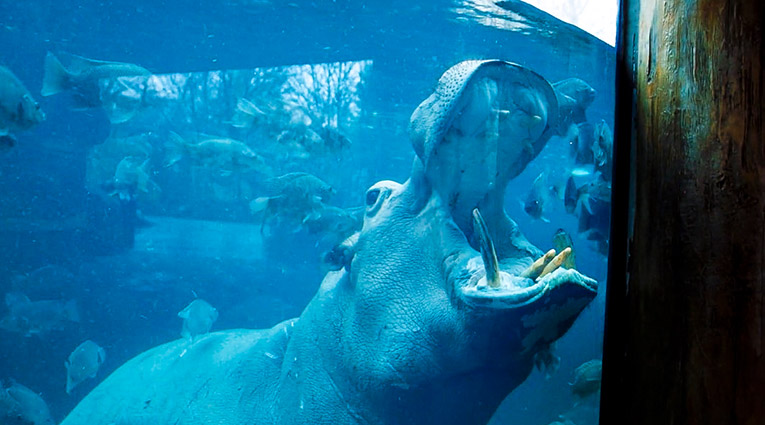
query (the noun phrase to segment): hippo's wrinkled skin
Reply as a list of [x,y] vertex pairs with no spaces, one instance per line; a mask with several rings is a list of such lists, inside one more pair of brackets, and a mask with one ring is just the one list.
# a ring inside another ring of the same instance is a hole
[[[544,79],[520,66],[500,61],[469,61],[451,68],[440,80],[436,92],[413,113],[410,130],[417,155],[410,178],[405,184],[383,181],[369,188],[363,228],[342,271],[330,272],[300,318],[286,321],[268,330],[230,330],[209,334],[192,343],[182,339],[151,349],[126,363],[89,394],[66,418],[64,425],[124,424],[485,424],[504,397],[529,376],[535,354],[560,337],[594,296],[596,283],[573,270],[558,269],[536,281],[518,276],[543,252],[529,243],[502,209],[505,186],[541,149],[559,120],[555,93]],[[496,250],[495,288],[487,286],[487,273],[480,251],[487,236],[474,229],[473,208],[478,210]]]

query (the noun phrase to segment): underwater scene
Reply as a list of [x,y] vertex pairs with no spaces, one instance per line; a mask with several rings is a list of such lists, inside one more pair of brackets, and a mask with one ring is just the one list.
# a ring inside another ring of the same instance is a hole
[[[37,1],[0,3],[0,378],[0,424],[437,424],[590,425],[598,422],[611,193],[614,104],[615,49],[611,44],[520,0],[402,1],[276,0],[166,1]],[[586,2],[571,0],[572,11]]]

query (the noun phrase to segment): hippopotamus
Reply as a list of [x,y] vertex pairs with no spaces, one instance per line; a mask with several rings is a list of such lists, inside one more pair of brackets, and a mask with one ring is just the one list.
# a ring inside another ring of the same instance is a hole
[[173,341],[143,352],[117,369],[76,406],[62,425],[99,424],[486,424],[501,401],[530,375],[536,354],[545,350],[566,331],[597,293],[597,282],[576,270],[559,267],[561,263],[530,243],[503,209],[505,190],[510,180],[521,172],[555,132],[559,113],[554,89],[544,78],[529,69],[502,60],[462,61],[442,74],[434,93],[413,112],[409,129],[416,156],[406,182],[380,181],[364,194],[365,209],[362,227],[337,270],[329,272],[300,316],[265,330],[234,329]]

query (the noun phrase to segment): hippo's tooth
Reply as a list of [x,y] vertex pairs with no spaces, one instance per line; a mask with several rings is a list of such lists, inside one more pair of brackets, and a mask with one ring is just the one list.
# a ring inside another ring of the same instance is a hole
[[501,280],[499,270],[498,260],[493,242],[490,236],[485,222],[479,210],[477,208],[473,209],[474,228],[479,240],[481,253],[486,273],[486,279],[487,285],[491,288],[499,288]]
[[540,278],[554,271],[562,265],[564,261],[568,258],[572,251],[571,247],[567,247],[551,260],[545,267],[539,276]]
[[538,278],[542,273],[547,265],[552,261],[556,254],[556,250],[552,249],[538,259],[521,274],[521,277],[527,278],[534,279]]

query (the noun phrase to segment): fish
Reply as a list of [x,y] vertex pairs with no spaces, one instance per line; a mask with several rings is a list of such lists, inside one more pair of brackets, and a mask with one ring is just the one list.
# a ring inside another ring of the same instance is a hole
[[120,77],[115,79],[111,79],[101,80],[100,91],[100,104],[105,112],[109,121],[113,124],[121,124],[129,121],[134,118],[145,104],[145,94],[147,90],[147,85],[143,86],[142,91],[137,90],[126,83],[125,79],[130,77]]
[[130,200],[134,198],[138,192],[149,193],[150,189],[159,191],[159,187],[151,180],[150,175],[149,166],[150,158],[143,158],[131,156],[127,156],[118,163],[111,182],[107,182],[107,187],[111,189],[110,196],[117,196],[122,200]]
[[363,208],[350,210],[322,204],[322,207],[311,212],[302,220],[302,226],[307,230],[309,234],[321,235],[326,240],[333,244],[341,242],[361,228],[362,220],[362,216],[358,212],[359,210],[363,211]]
[[571,252],[562,263],[562,267],[566,269],[576,269],[575,253],[573,247],[573,243],[571,238],[569,234],[563,229],[558,229],[554,235],[552,241],[553,247],[557,252],[561,252],[567,248],[571,248]]
[[65,363],[67,374],[66,391],[69,395],[72,389],[88,378],[95,378],[100,367],[105,360],[105,350],[97,344],[90,340],[86,340],[76,347],[70,355]]
[[188,142],[176,133],[170,131],[170,140],[166,146],[167,152],[165,167],[171,167],[185,157],[189,157],[195,165],[204,167],[217,172],[224,176],[230,175],[235,172],[252,171],[267,175],[270,174],[270,168],[262,157],[242,141],[223,137],[207,137],[197,143]]
[[68,54],[69,64],[66,68],[53,53],[49,52],[45,56],[43,86],[40,94],[45,97],[50,96],[66,91],[71,91],[78,107],[85,108],[101,107],[99,80],[103,79],[132,76],[146,76],[151,75],[150,71],[140,66],[128,63],[94,60],[75,55]]
[[290,124],[287,128],[281,131],[277,137],[277,142],[286,147],[290,152],[290,156],[304,159],[316,154],[320,154],[337,153],[351,146],[351,142],[349,138],[342,133],[338,128],[328,125],[307,124],[304,122],[295,122]]
[[183,318],[183,325],[181,333],[182,337],[192,341],[199,335],[209,332],[213,324],[218,319],[218,310],[202,299],[194,299],[191,303],[178,313],[178,317]]
[[579,124],[587,121],[586,114],[586,110],[594,101],[596,94],[596,90],[583,80],[578,78],[568,78],[552,84],[556,95],[558,99],[562,117],[565,117],[564,124],[568,123]]
[[232,127],[249,129],[256,125],[258,122],[263,121],[267,118],[267,113],[250,100],[245,98],[241,98],[237,101],[237,105],[231,123]]
[[351,146],[351,142],[350,139],[340,132],[340,130],[332,126],[323,126],[316,131],[322,140],[325,147],[331,152],[337,152],[345,149]]
[[5,300],[9,313],[0,320],[0,329],[23,334],[27,336],[44,333],[55,330],[64,330],[69,323],[79,323],[80,317],[75,300],[47,300],[31,301],[24,293],[14,292],[5,294]]
[[291,125],[287,128],[281,131],[276,138],[277,142],[290,150],[291,155],[300,158],[308,158],[312,153],[322,152],[324,145],[324,141],[321,136],[308,125],[301,123]]
[[16,142],[15,133],[29,130],[45,120],[45,114],[21,81],[12,71],[0,65],[0,147],[7,148],[13,147]]
[[613,138],[613,134],[610,128],[603,119],[594,126],[594,140],[591,149],[596,173],[600,172],[604,179],[610,181],[612,172]]
[[21,274],[14,276],[11,280],[13,291],[23,293],[28,297],[43,298],[54,294],[58,294],[73,289],[77,283],[77,278],[67,269],[59,265],[49,264],[26,273]]
[[0,423],[7,425],[19,424],[32,425],[55,425],[55,422],[51,416],[49,408],[47,404],[40,395],[27,387],[19,383],[12,380],[10,385],[6,388],[0,386]]
[[281,196],[298,197],[307,199],[311,198],[320,201],[325,202],[329,201],[336,192],[333,187],[318,177],[312,174],[304,172],[292,172],[276,177],[269,178],[266,182],[266,187],[268,192]]
[[580,233],[592,230],[598,230],[606,234],[608,233],[608,225],[610,218],[611,192],[611,183],[602,178],[599,174],[594,180],[577,190],[577,206],[575,212],[579,218],[579,226],[578,230]]
[[585,122],[580,124],[571,124],[567,138],[569,139],[570,147],[570,153],[577,164],[594,164],[592,147],[595,141],[595,128],[590,122]]
[[564,204],[567,212],[576,215],[578,219],[577,232],[581,234],[588,240],[596,242],[598,252],[607,256],[608,250],[608,242],[611,202],[611,183],[604,178],[602,174],[596,173],[594,179],[581,187],[577,187],[572,176],[568,178],[564,195]]
[[555,187],[548,184],[547,172],[542,172],[536,177],[523,202],[523,209],[532,218],[546,222],[549,222],[545,215],[552,206],[552,199],[558,196],[559,190]]
[[579,190],[576,185],[573,175],[568,177],[565,188],[564,195],[564,205],[566,212],[570,214],[574,214],[576,209],[577,203],[580,195]]
[[249,204],[251,213],[255,215],[262,215],[261,231],[263,235],[266,225],[290,225],[296,231],[315,224],[319,226],[318,222],[327,217],[322,217],[321,211],[325,209],[325,203],[331,199],[335,192],[333,187],[319,178],[311,174],[303,172],[293,172],[279,176],[267,179],[264,186],[269,196],[261,196],[254,199]]
[[573,382],[569,384],[574,395],[580,398],[584,398],[600,391],[602,375],[602,360],[594,359],[580,365],[575,369]]

